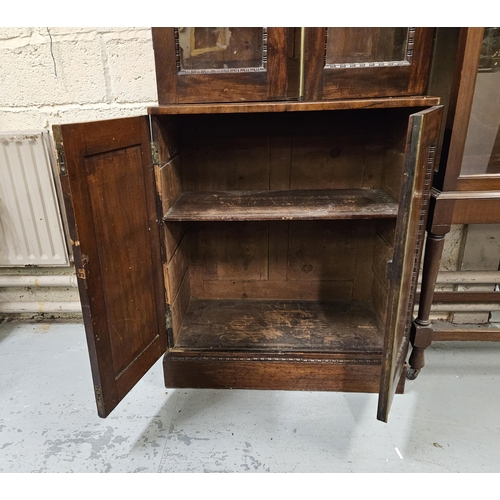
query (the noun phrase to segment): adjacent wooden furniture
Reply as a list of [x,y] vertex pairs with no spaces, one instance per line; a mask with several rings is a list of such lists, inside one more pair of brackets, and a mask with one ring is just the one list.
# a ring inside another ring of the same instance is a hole
[[[411,339],[413,348],[409,361],[408,378],[414,379],[424,365],[424,351],[431,344],[434,333],[429,317],[433,301],[458,302],[500,302],[500,292],[456,292],[433,294],[444,244],[444,239],[453,224],[500,223],[500,174],[498,167],[500,152],[498,148],[500,129],[500,109],[498,105],[500,93],[500,28],[462,28],[459,34],[455,70],[446,120],[446,124],[440,165],[434,179],[427,230],[427,238],[418,315],[413,325]],[[441,338],[462,340],[466,338],[480,338],[469,329],[455,327],[445,333],[440,330],[437,335]],[[471,121],[471,111],[480,99],[488,99],[482,106],[482,112]],[[479,126],[485,127],[485,131],[477,131]],[[492,134],[489,140],[484,136]],[[491,339],[493,332],[486,336]]]
[[[252,44],[253,29],[236,34],[238,28],[210,28],[217,31],[188,32],[194,28],[153,29],[160,106],[149,110],[149,116],[59,126],[54,129],[70,225],[99,415],[106,417],[164,351],[165,384],[170,387],[364,391],[380,393],[378,419],[387,420],[392,394],[403,389],[413,303],[441,113],[438,98],[411,95],[425,81],[429,46],[413,42],[412,57],[407,56],[416,32],[406,29],[406,38],[380,30],[387,45],[404,44],[396,56],[365,56],[367,75],[377,75],[376,62],[386,76],[385,57],[396,59],[395,69],[420,64],[418,87],[410,86],[403,97],[368,98],[376,93],[370,88],[357,99],[323,100],[325,90],[336,85],[333,75],[324,80],[321,101],[265,101],[287,95],[273,90],[291,88],[287,64],[294,65],[295,53],[272,69],[290,37],[291,28],[257,31],[264,43],[257,49]],[[243,45],[251,69],[267,55],[267,66],[258,71],[227,71],[233,63],[226,50]],[[299,60],[318,59],[304,29]],[[343,33],[351,44],[361,42],[354,28]],[[365,74],[354,69],[352,82],[362,88]],[[312,77],[307,66],[297,73],[306,76],[304,90]],[[241,101],[255,98],[262,102],[206,103],[210,101]],[[383,96],[394,91],[390,86],[377,92]],[[315,47],[324,58],[325,45]],[[347,70],[339,70],[339,82]]]

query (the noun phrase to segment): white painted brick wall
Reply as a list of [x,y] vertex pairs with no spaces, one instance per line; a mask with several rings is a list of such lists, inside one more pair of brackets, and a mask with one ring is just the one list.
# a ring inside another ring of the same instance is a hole
[[[49,28],[52,39],[52,59],[50,35],[46,28],[0,28],[0,131],[35,130],[48,129],[51,133],[51,126],[55,124],[97,120],[145,114],[147,106],[157,105],[157,96],[154,60],[150,28]],[[74,301],[79,300],[77,288],[40,288],[26,287],[22,288],[0,288],[0,302],[19,301],[45,302]],[[40,275],[45,274],[74,274],[74,267],[63,269],[47,269],[39,268],[15,269],[1,268],[0,274]]]
[[150,28],[48,28],[4,28],[0,28],[0,118],[0,131],[8,131],[34,129],[50,129],[53,124],[104,119],[145,114],[147,106],[157,105],[157,95],[153,52]]

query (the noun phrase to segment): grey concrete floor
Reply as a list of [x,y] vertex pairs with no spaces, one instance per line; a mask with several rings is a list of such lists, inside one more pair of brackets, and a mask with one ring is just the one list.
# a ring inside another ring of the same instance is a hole
[[406,383],[406,394],[395,397],[388,425],[375,420],[377,396],[370,394],[264,391],[184,390],[166,389],[163,385],[161,360],[155,365],[107,419],[97,418],[83,327],[80,323],[33,323],[12,321],[0,324],[0,472],[500,472],[500,343],[435,343],[428,351],[426,368],[415,381]]

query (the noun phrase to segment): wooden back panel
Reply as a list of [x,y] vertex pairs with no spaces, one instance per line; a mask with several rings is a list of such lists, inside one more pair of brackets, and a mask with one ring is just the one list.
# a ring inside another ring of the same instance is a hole
[[[304,112],[296,115],[260,114],[182,117],[180,122],[182,187],[183,191],[354,188],[382,188],[398,199],[404,161],[403,152],[408,110],[359,111],[353,118],[353,112],[311,113]],[[190,228],[190,265],[191,291],[194,298],[217,299],[293,299],[299,297],[305,300],[374,300],[372,286],[375,236],[381,223],[370,221],[333,221],[277,222],[189,223],[184,226]],[[397,161],[391,159],[392,150],[398,150]]]

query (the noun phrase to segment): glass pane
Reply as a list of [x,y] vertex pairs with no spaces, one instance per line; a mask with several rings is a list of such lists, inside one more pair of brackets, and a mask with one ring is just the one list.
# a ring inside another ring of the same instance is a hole
[[328,28],[326,50],[326,65],[362,63],[388,62],[405,61],[408,41],[408,28]]
[[241,68],[254,68],[258,70],[264,67],[264,52],[266,48],[264,41],[264,28],[227,28],[221,27],[215,28],[205,27],[201,28],[185,27],[177,29],[178,43],[178,58],[181,71],[192,71],[201,72],[213,70],[229,71]]
[[486,28],[481,53],[472,108],[461,169],[461,175],[496,174],[500,174],[500,28]]

